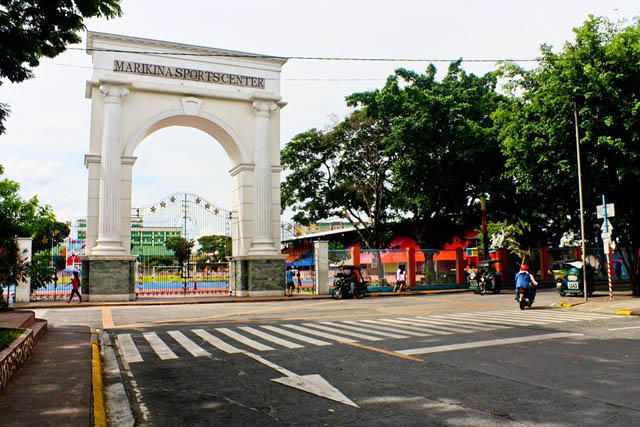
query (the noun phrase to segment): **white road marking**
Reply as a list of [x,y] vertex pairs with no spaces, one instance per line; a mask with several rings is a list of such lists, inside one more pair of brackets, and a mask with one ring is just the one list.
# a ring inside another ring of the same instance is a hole
[[282,346],[291,349],[299,348],[303,348],[304,346],[280,338],[262,331],[255,329],[251,327],[239,327],[239,329],[268,341]]
[[244,350],[243,354],[285,375],[286,376],[270,380],[299,390],[354,407],[359,408],[356,404],[320,376],[316,374],[306,375],[298,375],[265,359],[260,356]]
[[427,354],[460,350],[475,348],[504,345],[527,342],[570,337],[581,336],[584,334],[570,333],[553,333],[551,334],[546,334],[522,337],[499,339],[479,341],[466,343],[447,345],[428,347],[419,348],[397,351],[397,353],[408,355]]
[[[365,323],[372,324],[371,328],[380,329],[387,331],[392,330],[392,331],[411,336],[424,337],[431,336],[431,334],[423,332],[417,332],[411,328],[406,328],[399,325],[392,325],[384,321],[364,319],[360,321]],[[352,321],[348,321],[344,323],[351,323],[358,324],[358,322]]]
[[300,334],[277,327],[269,325],[260,325],[261,328],[266,329],[297,340],[300,341],[319,346],[323,346],[332,345],[332,343],[305,336]]
[[354,332],[343,330],[338,329],[332,326],[319,324],[309,323],[305,323],[302,325],[322,330],[341,334],[351,336],[362,339],[373,341],[380,341],[384,339],[382,338],[367,334]]
[[328,339],[334,340],[340,342],[358,342],[357,340],[342,336],[327,333],[318,331],[293,324],[284,324],[282,326],[302,332]]
[[622,330],[635,329],[640,329],[640,326],[635,326],[633,327],[625,327],[617,328],[607,329],[610,331]]
[[337,328],[346,329],[373,334],[386,337],[400,339],[408,338],[409,336],[396,334],[388,332],[379,331],[369,327],[363,327],[348,325],[342,323],[326,322],[319,322],[325,324],[329,324],[333,325]]
[[227,328],[216,328],[217,331],[243,344],[255,349],[259,351],[270,351],[275,349],[269,346],[268,346],[246,337],[238,333]]
[[117,337],[118,344],[122,353],[122,355],[126,362],[129,363],[142,362],[143,360],[135,345],[132,338],[130,334],[118,334]]
[[209,356],[211,354],[205,350],[188,338],[180,331],[168,331],[167,333],[184,348],[191,354],[195,357]]
[[148,333],[143,333],[143,335],[159,358],[162,360],[177,359],[177,355],[159,338],[155,332],[146,332]]
[[421,325],[425,325],[431,327],[435,327],[450,331],[461,333],[469,333],[476,332],[480,330],[486,331],[492,328],[488,326],[484,327],[468,327],[464,325],[453,325],[449,324],[445,321],[439,320],[432,320],[412,318],[399,318],[398,320],[406,321],[412,324]]
[[457,319],[472,322],[478,324],[487,324],[492,326],[496,324],[497,323],[504,323],[497,320],[494,320],[484,319],[472,316],[468,316],[460,314],[458,314],[454,316]]
[[241,353],[244,351],[230,345],[202,329],[196,329],[191,331],[202,338],[207,342],[220,350],[230,354]]
[[565,316],[561,315],[547,314],[535,312],[531,311],[531,312],[524,314],[523,318],[535,319],[542,320],[547,320],[551,323],[560,323],[576,321],[593,320],[595,319],[591,318],[586,318],[582,317],[578,318]]
[[416,330],[421,331],[428,330],[430,334],[443,335],[450,335],[454,333],[445,328],[429,327],[427,325],[423,325],[415,324],[410,322],[393,319],[382,319],[380,320],[398,325],[397,327],[402,327],[408,329]]
[[474,323],[468,320],[458,319],[454,317],[441,316],[425,317],[418,316],[418,318],[423,319],[431,319],[440,321],[444,321],[451,324],[458,325],[466,327],[476,328],[479,330],[502,329],[508,329],[511,327],[500,325],[485,325],[471,324]]
[[528,326],[534,324],[539,324],[544,322],[519,318],[509,316],[495,315],[487,315],[475,314],[472,316],[470,315],[460,316],[461,318],[465,318],[479,322],[494,324],[499,324],[508,323],[512,325]]
[[[605,315],[584,314],[572,313],[553,312],[550,310],[544,312],[543,316],[549,316],[562,319],[579,320],[592,320],[607,319],[615,316]],[[531,314],[537,314],[536,312]]]

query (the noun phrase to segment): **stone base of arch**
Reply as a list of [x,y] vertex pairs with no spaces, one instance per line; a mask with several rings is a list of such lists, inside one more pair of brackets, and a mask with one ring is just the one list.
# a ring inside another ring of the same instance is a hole
[[89,255],[82,257],[82,299],[88,301],[108,302],[119,301],[131,301],[135,299],[135,262],[138,257],[134,255],[94,256]]
[[284,295],[286,282],[285,263],[286,255],[256,256],[237,256],[232,258],[230,266],[230,272],[229,285],[231,294],[237,296],[249,296],[253,297],[262,296],[280,296]]

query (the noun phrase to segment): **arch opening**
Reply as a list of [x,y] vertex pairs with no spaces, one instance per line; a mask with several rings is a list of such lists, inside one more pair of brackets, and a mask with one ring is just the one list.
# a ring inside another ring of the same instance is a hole
[[150,135],[159,130],[169,127],[185,127],[197,129],[209,135],[223,147],[233,166],[243,163],[251,163],[249,153],[241,138],[237,135],[229,125],[219,118],[205,112],[199,112],[198,115],[191,115],[185,114],[183,110],[172,110],[156,115],[144,123],[135,130],[128,139],[122,155],[125,157],[131,157],[141,143]]

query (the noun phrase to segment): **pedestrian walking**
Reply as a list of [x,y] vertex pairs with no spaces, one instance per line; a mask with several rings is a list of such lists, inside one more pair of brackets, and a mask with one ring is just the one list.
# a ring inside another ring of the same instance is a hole
[[401,264],[398,268],[397,272],[396,273],[396,284],[395,284],[392,292],[395,292],[397,287],[399,294],[403,289],[403,287],[406,291],[406,275],[405,266]]
[[285,294],[288,296],[292,296],[295,285],[294,282],[294,277],[293,272],[291,267],[287,267],[286,274],[286,287]]
[[77,295],[80,303],[82,302],[82,298],[80,293],[79,291],[80,285],[80,281],[79,276],[77,271],[73,271],[73,277],[71,282],[72,284],[72,291],[68,301],[69,304],[73,298],[74,295]]
[[300,270],[298,270],[296,271],[297,287],[297,293],[300,294],[302,289],[302,285],[301,274]]

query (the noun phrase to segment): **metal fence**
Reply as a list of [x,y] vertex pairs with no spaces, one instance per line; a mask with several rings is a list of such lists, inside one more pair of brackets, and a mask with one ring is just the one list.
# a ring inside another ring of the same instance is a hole
[[172,296],[194,296],[229,295],[229,264],[225,262],[215,262],[205,256],[193,255],[181,264],[176,257],[166,256],[139,256],[136,264],[135,293],[138,298]]

